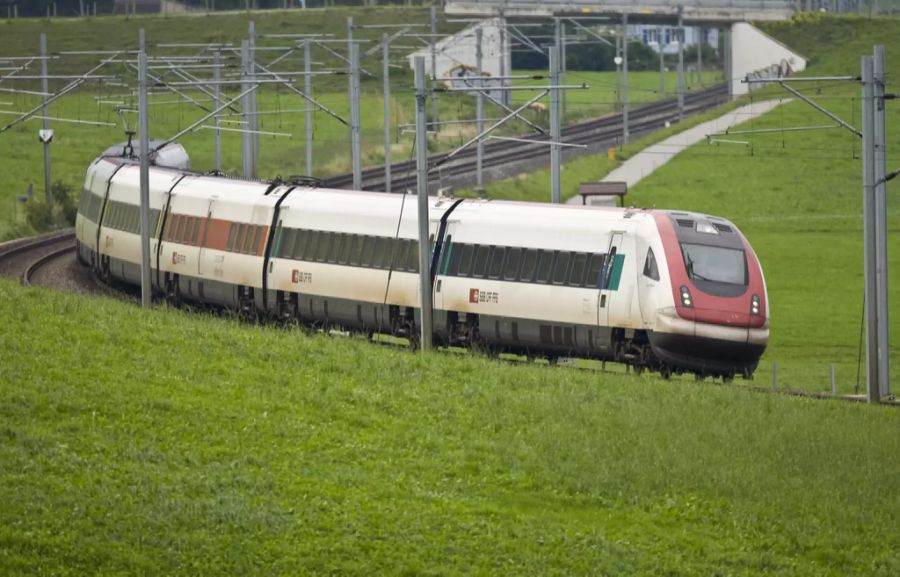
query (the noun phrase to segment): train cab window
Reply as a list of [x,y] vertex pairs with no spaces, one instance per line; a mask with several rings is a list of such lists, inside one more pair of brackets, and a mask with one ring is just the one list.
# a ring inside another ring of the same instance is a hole
[[551,278],[553,269],[553,264],[555,253],[552,251],[540,251],[540,252],[536,274],[536,282],[542,284],[548,284]]
[[599,278],[605,258],[604,254],[595,253],[590,255],[585,278],[584,286],[588,288],[599,288]]
[[571,253],[563,251],[558,253],[554,268],[553,279],[553,283],[558,285],[566,283],[569,265],[571,258]]
[[747,271],[746,258],[743,250],[713,246],[683,243],[682,250],[685,265],[688,275],[692,280],[711,283],[722,283],[743,286],[747,285]]
[[460,254],[457,272],[458,276],[465,277],[471,277],[472,267],[474,260],[475,246],[470,244],[463,244],[459,246]]
[[576,253],[571,260],[571,267],[569,277],[568,285],[574,287],[579,287],[583,286],[585,273],[585,266],[587,262],[588,255],[584,253]]
[[477,245],[476,249],[474,262],[472,270],[472,276],[478,278],[482,278],[486,276],[491,249],[492,247],[488,245]]
[[488,278],[495,279],[499,279],[502,272],[507,248],[498,246],[493,248],[491,256],[490,263],[488,270]]
[[658,267],[652,248],[648,248],[648,250],[644,266],[643,275],[656,281],[660,281]]
[[538,262],[538,257],[539,251],[536,249],[525,249],[522,261],[522,265],[518,280],[529,283],[533,282]]
[[517,280],[521,263],[523,250],[520,248],[512,247],[507,250],[506,260],[503,272],[503,279],[511,281]]

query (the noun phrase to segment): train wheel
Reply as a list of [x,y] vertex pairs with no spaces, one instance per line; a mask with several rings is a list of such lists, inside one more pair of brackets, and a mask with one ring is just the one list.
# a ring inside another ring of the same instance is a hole
[[660,368],[660,375],[664,380],[668,380],[671,379],[672,373],[672,368],[667,365],[662,365]]
[[177,275],[168,275],[167,273],[165,281],[165,302],[171,306],[178,307],[181,303],[181,299]]

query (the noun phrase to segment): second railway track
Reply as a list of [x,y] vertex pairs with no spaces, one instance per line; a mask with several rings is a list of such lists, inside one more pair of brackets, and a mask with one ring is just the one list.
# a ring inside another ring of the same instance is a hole
[[[495,141],[484,144],[483,167],[487,178],[490,170],[513,164],[534,168],[535,163],[549,158],[547,146],[543,143],[527,143],[508,141]],[[620,142],[623,129],[622,115],[617,113],[579,123],[563,128],[562,139],[566,143],[592,146],[595,151]],[[461,152],[451,160],[446,161],[447,153],[429,156],[428,163],[431,168],[441,164],[439,171],[433,171],[429,177],[432,185],[437,181],[442,185],[463,186],[472,184],[476,168],[476,157],[474,147]],[[677,122],[679,118],[678,100],[673,98],[648,104],[632,110],[629,123],[630,135],[637,137],[662,127],[668,122]],[[722,84],[705,90],[685,95],[683,114],[687,115],[708,110],[725,102],[728,88]],[[391,164],[391,189],[397,192],[416,185],[416,161],[404,161]],[[362,170],[362,188],[368,190],[385,190],[384,166],[378,166]],[[351,188],[354,175],[347,173],[324,179],[324,185],[333,188]],[[534,141],[547,141],[550,136],[543,134],[521,135]]]

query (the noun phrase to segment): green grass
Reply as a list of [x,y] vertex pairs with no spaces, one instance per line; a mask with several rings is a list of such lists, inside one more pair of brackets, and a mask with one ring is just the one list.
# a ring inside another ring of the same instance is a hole
[[767,395],[718,386],[534,366],[510,366],[470,355],[420,354],[348,339],[242,325],[226,319],[161,310],[141,311],[128,304],[22,288],[2,280],[0,284],[0,352],[0,571],[5,575],[155,574],[178,575],[264,574],[433,575],[546,574],[895,575],[900,569],[896,490],[899,412],[895,409]]

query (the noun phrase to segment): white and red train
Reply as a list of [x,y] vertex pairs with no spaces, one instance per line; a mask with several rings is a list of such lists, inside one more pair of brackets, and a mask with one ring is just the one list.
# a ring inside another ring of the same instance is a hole
[[[767,294],[761,267],[747,240],[732,223],[717,217],[678,211],[608,208],[433,197],[429,199],[435,343],[554,358],[570,356],[619,361],[668,374],[689,371],[699,375],[751,377],[766,346],[769,331]],[[153,290],[173,301],[189,300],[234,308],[244,313],[356,331],[415,337],[419,320],[417,214],[416,199],[407,195],[324,189],[301,184],[249,181],[194,173],[185,169],[150,166],[151,262]],[[139,166],[132,158],[104,154],[89,166],[76,222],[78,258],[105,279],[140,285]]]

